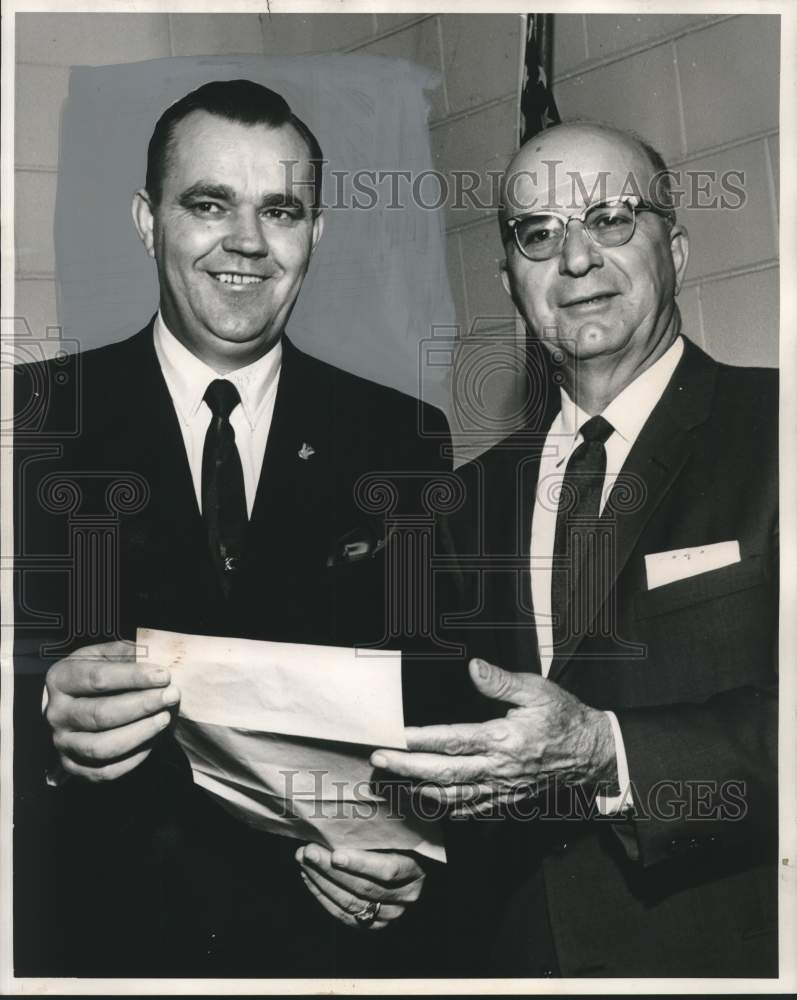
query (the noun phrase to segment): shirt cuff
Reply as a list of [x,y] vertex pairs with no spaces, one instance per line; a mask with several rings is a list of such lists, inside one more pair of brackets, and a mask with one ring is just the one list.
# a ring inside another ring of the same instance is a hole
[[615,743],[615,747],[619,794],[611,796],[603,795],[598,795],[596,799],[598,809],[601,815],[618,815],[626,812],[633,807],[633,798],[630,785],[630,778],[627,759],[621,730],[615,714],[609,710],[605,712],[611,725]]

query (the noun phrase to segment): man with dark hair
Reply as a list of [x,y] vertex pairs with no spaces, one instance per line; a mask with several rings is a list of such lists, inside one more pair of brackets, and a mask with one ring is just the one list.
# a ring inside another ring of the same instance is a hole
[[[397,475],[400,502],[446,465],[446,422],[438,412],[302,354],[284,332],[321,233],[319,143],[279,95],[247,80],[202,86],[163,113],[150,144],[146,187],[134,194],[133,217],[141,242],[158,267],[160,310],[146,328],[128,340],[72,357],[57,372],[53,364],[17,372],[17,551],[38,561],[17,592],[16,971],[18,975],[352,976],[430,973],[424,865],[414,853],[329,849],[248,828],[192,781],[190,766],[170,731],[181,693],[167,671],[136,664],[129,642],[141,626],[179,632],[353,647],[381,644],[387,634],[386,524],[357,505],[356,484],[367,474]],[[80,517],[115,527],[98,559],[75,563],[64,587],[62,567],[73,550],[71,508],[57,498],[80,497]],[[433,677],[416,678],[405,672],[406,704],[432,711]],[[90,646],[75,633],[75,609],[85,598],[97,640]],[[46,669],[46,740],[30,749]]]
[[245,125],[262,125],[273,128],[291,125],[306,145],[313,173],[314,211],[320,210],[323,169],[323,153],[315,135],[299,117],[295,115],[283,97],[270,89],[248,80],[212,81],[198,88],[171,105],[158,119],[149,143],[145,184],[148,195],[156,206],[161,201],[164,178],[167,174],[176,126],[192,112],[199,111]]
[[[539,422],[509,437],[461,472],[468,501],[450,525],[463,564],[463,604],[474,685],[484,697],[484,723],[408,729],[409,752],[382,750],[372,757],[373,764],[425,783],[424,794],[473,814],[460,878],[476,935],[463,949],[463,974],[550,976],[777,976],[777,739],[776,654],[778,565],[777,372],[720,365],[689,340],[675,301],[687,271],[688,237],[670,209],[628,190],[650,191],[660,164],[645,145],[619,130],[582,123],[553,127],[527,141],[507,169],[501,218],[506,254],[502,279],[546,363],[552,381],[536,385]],[[504,812],[505,823],[478,822],[479,816]]]

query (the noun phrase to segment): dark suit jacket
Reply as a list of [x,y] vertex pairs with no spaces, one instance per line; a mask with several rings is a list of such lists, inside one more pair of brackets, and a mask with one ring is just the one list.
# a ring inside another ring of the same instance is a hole
[[[569,795],[542,804],[546,817],[535,822],[472,823],[464,863],[481,877],[481,907],[495,933],[494,974],[543,974],[535,950],[545,902],[559,969],[565,975],[646,976],[772,976],[777,971],[775,838],[776,827],[777,710],[775,702],[777,601],[777,373],[772,371],[734,368],[716,363],[688,340],[681,363],[633,448],[601,520],[612,537],[611,560],[587,620],[555,658],[549,677],[591,706],[616,712],[623,735],[638,818],[604,821]],[[541,448],[557,407],[555,403],[536,427],[514,434],[462,471],[469,501],[451,522],[461,565],[469,651],[511,670],[540,671],[527,570],[531,519]],[[648,591],[644,555],[733,540],[739,540],[741,562]]]
[[[111,638],[133,638],[139,625],[186,632],[349,646],[378,645],[418,652],[428,639],[389,618],[385,567],[388,520],[421,511],[427,477],[449,468],[447,425],[438,411],[313,359],[285,341],[282,372],[243,564],[230,601],[225,600],[212,567],[177,419],[154,352],[151,325],[127,341],[44,365],[20,368],[16,388],[17,601],[16,688],[16,958],[18,974],[141,975],[299,975],[336,972],[335,959],[345,955],[345,929],[327,917],[301,886],[293,857],[297,842],[255,833],[229,817],[194,785],[185,757],[167,732],[145,763],[125,778],[102,786],[71,780],[58,790],[44,788],[43,773],[53,757],[47,727],[38,720],[46,666],[74,648]],[[414,661],[405,665],[405,703],[410,721],[434,721],[447,700],[440,674]],[[366,975],[369,965],[343,962],[338,971]],[[381,472],[394,484],[386,487],[361,479]],[[315,450],[309,459],[298,454],[304,444]]]

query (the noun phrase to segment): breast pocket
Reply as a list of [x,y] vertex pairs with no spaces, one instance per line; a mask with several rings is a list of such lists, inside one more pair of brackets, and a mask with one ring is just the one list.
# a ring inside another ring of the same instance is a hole
[[635,601],[635,618],[640,619],[649,618],[694,606],[761,585],[765,582],[764,562],[760,555],[755,555],[731,565],[670,583],[638,594]]
[[775,636],[776,605],[766,570],[766,561],[760,556],[751,556],[738,563],[637,594],[634,601],[635,635],[647,648],[647,683],[661,690],[656,694],[666,700],[700,700],[723,689],[767,682],[771,677]]
[[377,644],[387,635],[387,610],[389,603],[384,526],[380,524],[360,524],[336,537],[329,545],[324,576],[324,582],[334,622],[336,643],[349,646],[361,646]]

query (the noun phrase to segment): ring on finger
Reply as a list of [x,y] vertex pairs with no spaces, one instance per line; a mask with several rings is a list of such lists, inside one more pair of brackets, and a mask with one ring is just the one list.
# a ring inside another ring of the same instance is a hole
[[369,901],[359,910],[352,915],[360,928],[365,928],[369,927],[374,923],[377,918],[381,908],[381,902]]

